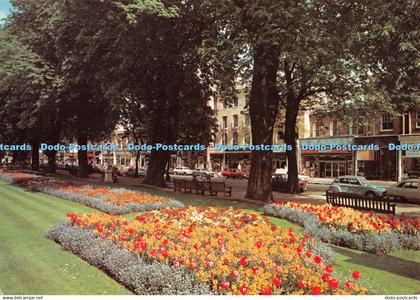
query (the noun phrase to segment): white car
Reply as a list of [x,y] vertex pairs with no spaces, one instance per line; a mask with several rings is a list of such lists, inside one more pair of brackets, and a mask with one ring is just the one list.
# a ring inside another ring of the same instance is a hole
[[177,166],[179,167],[174,168],[173,173],[177,175],[191,175],[193,174],[193,170],[190,169],[190,168],[182,166]]
[[420,179],[406,179],[387,188],[385,194],[388,196],[394,196],[396,199],[401,201],[404,200],[414,201],[415,202],[420,203]]
[[214,177],[214,172],[211,171],[207,169],[203,168],[199,168],[194,170],[193,171],[193,176],[201,176]]

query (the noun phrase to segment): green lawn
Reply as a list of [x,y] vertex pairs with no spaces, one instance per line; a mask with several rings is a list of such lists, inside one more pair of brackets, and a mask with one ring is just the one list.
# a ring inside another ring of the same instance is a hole
[[[46,233],[52,225],[64,219],[67,212],[90,212],[95,210],[70,201],[38,193],[33,193],[0,181],[0,271],[0,290],[5,294],[130,294],[130,292],[99,270],[89,265],[74,255],[62,250],[60,246],[46,238]],[[420,251],[399,251],[384,257],[380,257],[340,247],[331,246],[339,254],[336,264],[338,272],[348,274],[356,269],[362,273],[364,284],[372,289],[377,294],[412,294],[420,292]],[[158,192],[152,189],[136,188],[141,190],[173,197],[183,202],[187,205],[204,206],[229,206],[259,213],[257,205],[238,201],[218,200],[208,197]],[[270,218],[275,225],[288,227],[292,226],[300,232],[301,228],[286,221],[274,218]]]

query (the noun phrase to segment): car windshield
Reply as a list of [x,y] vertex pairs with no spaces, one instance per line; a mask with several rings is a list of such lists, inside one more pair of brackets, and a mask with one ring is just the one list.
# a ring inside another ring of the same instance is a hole
[[368,184],[368,180],[367,182],[366,178],[362,177],[360,177],[358,178],[361,185],[363,185]]

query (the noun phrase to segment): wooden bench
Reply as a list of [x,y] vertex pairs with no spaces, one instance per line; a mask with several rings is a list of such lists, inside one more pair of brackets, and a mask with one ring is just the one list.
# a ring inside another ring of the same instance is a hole
[[353,208],[359,210],[374,211],[382,213],[390,213],[395,214],[396,203],[391,203],[391,198],[387,197],[380,197],[376,196],[374,197],[370,197],[362,195],[357,195],[345,193],[338,193],[326,191],[326,202],[334,206],[348,207]]
[[185,188],[184,180],[174,179],[173,182],[174,188],[174,192],[178,192],[176,191],[182,192],[182,189],[186,189]]
[[204,196],[205,192],[209,192],[211,196],[217,196],[218,192],[223,192],[225,196],[231,197],[231,191],[232,187],[226,187],[225,182],[197,181],[199,180],[197,180],[173,179],[174,192],[192,193],[193,189],[198,194],[203,194]]
[[231,197],[232,187],[227,187],[225,184],[225,182],[211,182],[210,189],[210,194],[213,196],[217,196],[217,193],[220,192],[224,193],[224,197],[225,196]]

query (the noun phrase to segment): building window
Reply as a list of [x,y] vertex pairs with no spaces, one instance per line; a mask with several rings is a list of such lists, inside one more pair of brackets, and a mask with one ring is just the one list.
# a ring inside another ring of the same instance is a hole
[[222,117],[222,127],[223,131],[225,128],[226,130],[228,126],[226,125],[228,124],[227,121],[227,116],[223,116],[225,117]]
[[381,116],[381,131],[392,131],[393,129],[393,122],[391,114],[384,114],[382,115]]
[[277,132],[277,141],[279,142],[283,140],[284,139],[284,135],[283,131],[279,129]]
[[333,120],[335,121],[330,122],[330,136],[337,136],[338,134],[338,124],[337,120]]
[[247,113],[247,115],[244,115],[244,120],[245,126],[248,126],[246,127],[250,126],[250,117]]
[[238,128],[239,124],[238,123],[238,115],[233,115],[233,126],[234,128]]
[[323,123],[321,122],[317,122],[316,125],[316,137],[320,137],[322,134]]
[[233,142],[232,140],[233,145],[238,145],[238,133],[239,132],[235,131],[233,133]]
[[236,95],[233,99],[233,106],[236,107],[238,106],[238,98]]
[[250,144],[251,143],[251,139],[249,135],[246,135],[244,138],[244,143],[246,144]]
[[416,112],[416,128],[420,128],[420,112]]

